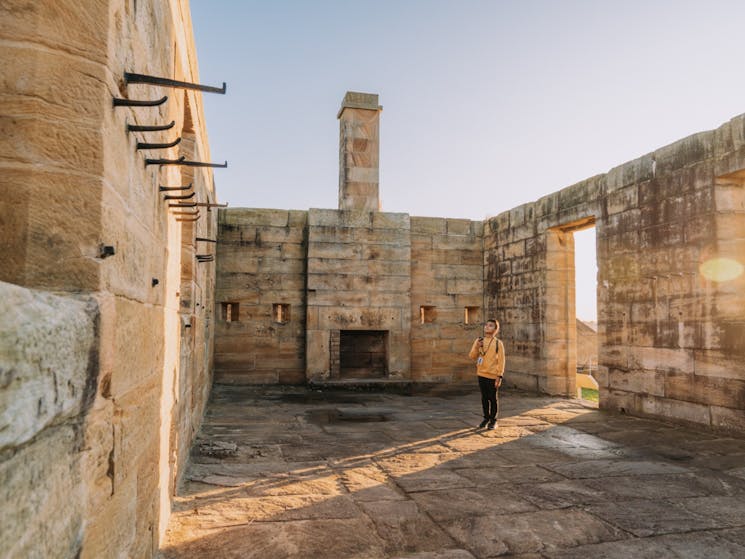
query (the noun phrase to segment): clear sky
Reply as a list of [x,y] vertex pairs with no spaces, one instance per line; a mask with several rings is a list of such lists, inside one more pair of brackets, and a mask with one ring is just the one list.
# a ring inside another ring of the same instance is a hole
[[[607,170],[693,133],[714,128],[745,110],[745,0],[366,0],[190,0],[202,83],[228,83],[228,94],[203,96],[213,161],[229,160],[229,169],[215,171],[218,199],[232,206],[300,209],[337,207],[338,171],[338,108],[346,90],[379,93],[381,102],[380,189],[383,210],[414,215],[483,219]],[[577,238],[578,274],[595,276],[593,249],[585,251]],[[590,319],[595,310],[583,311],[582,292],[578,287],[578,316]]]

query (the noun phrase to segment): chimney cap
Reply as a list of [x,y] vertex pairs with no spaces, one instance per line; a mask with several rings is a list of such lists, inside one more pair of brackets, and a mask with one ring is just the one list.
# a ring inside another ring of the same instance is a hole
[[380,111],[384,108],[378,104],[378,94],[367,93],[359,92],[347,91],[342,102],[341,107],[336,118],[340,118],[345,108],[351,108],[373,110]]

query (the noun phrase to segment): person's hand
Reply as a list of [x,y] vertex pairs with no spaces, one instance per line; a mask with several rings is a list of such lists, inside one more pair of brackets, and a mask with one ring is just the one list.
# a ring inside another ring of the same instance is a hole
[[479,338],[478,339],[478,343],[479,347],[483,348],[484,342],[483,338],[481,337]]
[[500,387],[502,382],[502,378],[500,377],[498,377],[495,381],[495,387],[498,388]]

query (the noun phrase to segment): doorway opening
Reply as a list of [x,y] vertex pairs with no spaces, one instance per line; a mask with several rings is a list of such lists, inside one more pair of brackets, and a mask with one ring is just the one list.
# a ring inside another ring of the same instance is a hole
[[598,356],[597,288],[597,277],[598,273],[597,264],[596,233],[595,226],[574,231],[575,291],[576,361],[576,377],[577,397],[590,402],[599,403],[599,389],[597,380]]
[[[539,379],[539,389],[545,393],[573,397],[582,396],[581,385],[597,390],[597,383],[591,375],[584,374],[590,366],[597,368],[597,277],[595,231],[595,216],[589,216],[548,230],[546,237],[546,296],[544,329],[545,341],[543,355],[545,359],[545,376]],[[577,376],[578,365],[582,366],[583,375]],[[578,255],[575,254],[575,236],[578,244]],[[578,318],[582,319],[582,325],[578,328]],[[589,399],[596,396],[588,392]]]

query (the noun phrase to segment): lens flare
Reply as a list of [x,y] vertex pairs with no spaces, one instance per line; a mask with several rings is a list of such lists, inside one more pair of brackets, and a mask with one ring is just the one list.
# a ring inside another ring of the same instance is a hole
[[745,267],[738,261],[728,258],[713,258],[702,263],[699,268],[702,275],[708,280],[716,282],[723,282],[735,279],[743,274]]

